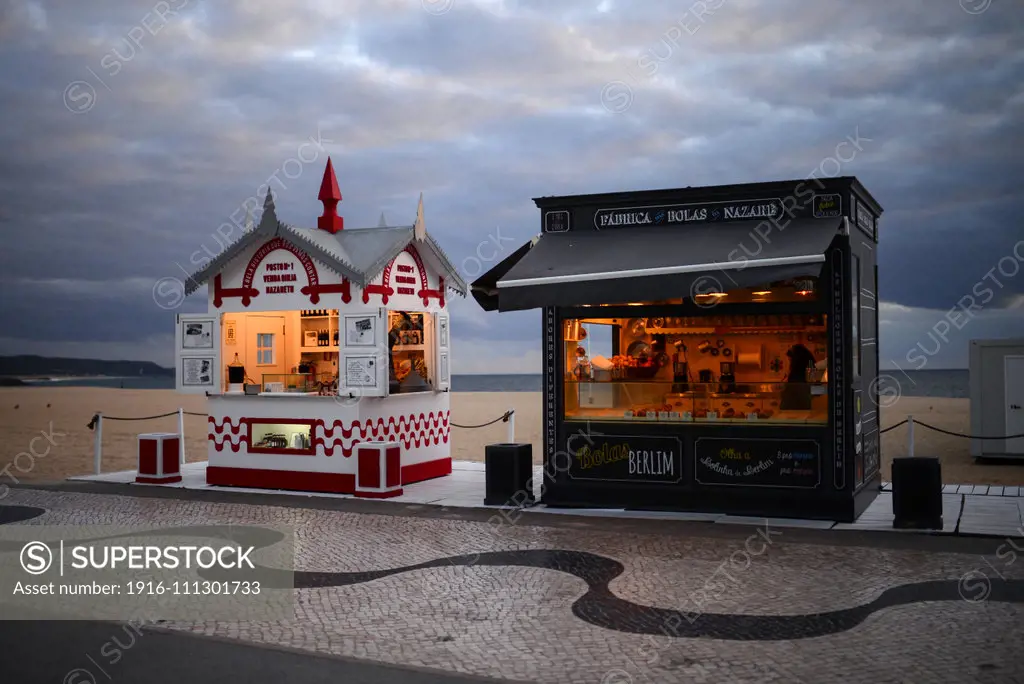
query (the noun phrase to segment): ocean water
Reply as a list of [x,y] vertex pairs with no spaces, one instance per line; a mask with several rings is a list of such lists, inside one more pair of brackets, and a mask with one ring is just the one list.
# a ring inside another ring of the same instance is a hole
[[[965,369],[939,369],[915,371],[884,370],[880,373],[879,382],[880,391],[891,389],[906,396],[945,397],[965,398],[969,396],[969,372]],[[507,374],[503,375],[452,375],[452,391],[463,392],[542,392],[542,376],[538,374]],[[35,386],[59,387],[82,386],[134,389],[174,389],[174,378],[165,376],[140,377],[76,379],[31,383]]]

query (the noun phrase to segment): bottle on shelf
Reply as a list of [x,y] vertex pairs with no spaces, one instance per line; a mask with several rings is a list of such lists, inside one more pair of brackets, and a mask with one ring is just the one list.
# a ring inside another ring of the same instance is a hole
[[339,344],[339,331],[334,329],[333,334],[333,346],[338,346]]

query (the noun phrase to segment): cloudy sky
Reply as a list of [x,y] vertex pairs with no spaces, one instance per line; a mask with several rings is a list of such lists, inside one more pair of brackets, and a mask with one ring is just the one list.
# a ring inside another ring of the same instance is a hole
[[[425,192],[427,226],[470,279],[540,230],[534,196],[804,178],[810,175],[857,175],[885,208],[881,229],[882,358],[905,367],[917,344],[931,355],[931,367],[965,367],[968,339],[1024,334],[1024,203],[1018,183],[1024,178],[1024,32],[1024,5],[1014,0],[703,0],[164,0],[0,0],[0,227],[6,237],[0,256],[0,352],[139,359],[172,365],[173,312],[204,310],[206,288],[179,304],[165,286],[182,276],[196,250],[214,250],[247,199],[272,185],[283,221],[314,227],[320,178],[329,153],[339,174],[346,226],[373,226],[383,210],[391,223],[412,223],[419,192]],[[456,372],[539,372],[539,313],[483,314],[470,299],[453,304]],[[939,338],[940,320],[972,290],[983,310]]]

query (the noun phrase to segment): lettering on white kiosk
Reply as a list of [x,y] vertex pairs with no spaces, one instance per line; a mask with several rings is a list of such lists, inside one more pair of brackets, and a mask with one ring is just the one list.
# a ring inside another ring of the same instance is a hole
[[[265,273],[263,277],[263,283],[276,283],[295,282],[297,279],[294,264],[286,262],[280,262],[278,263],[269,263],[265,265]],[[265,287],[265,292],[269,294],[289,294],[294,292],[294,285],[269,285]]]
[[397,264],[396,268],[399,274],[395,276],[395,281],[399,284],[396,288],[397,294],[415,295],[415,288],[401,286],[404,285],[414,285],[417,283],[416,278],[410,275],[416,271],[413,266],[402,264]]

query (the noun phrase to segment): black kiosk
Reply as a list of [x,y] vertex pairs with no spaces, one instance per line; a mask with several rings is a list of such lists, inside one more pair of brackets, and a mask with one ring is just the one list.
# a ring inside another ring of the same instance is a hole
[[879,492],[877,251],[877,220],[883,210],[855,177],[539,198],[543,232],[482,276],[472,286],[473,295],[485,310],[542,309],[544,357],[544,503],[551,506],[643,508],[853,521]]

